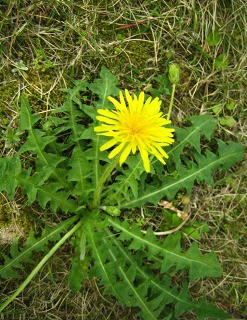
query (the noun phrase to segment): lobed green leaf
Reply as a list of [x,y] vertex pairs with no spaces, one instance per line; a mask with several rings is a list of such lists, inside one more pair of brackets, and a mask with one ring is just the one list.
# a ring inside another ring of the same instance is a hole
[[176,137],[176,141],[168,152],[169,156],[173,159],[176,164],[180,164],[180,156],[182,155],[184,148],[188,145],[192,145],[199,154],[201,151],[201,135],[204,135],[209,141],[211,138],[211,136],[215,129],[217,124],[215,117],[208,115],[196,115],[187,119],[193,124],[191,126],[183,128],[175,127]]
[[88,85],[88,87],[91,91],[93,93],[97,94],[99,98],[99,101],[94,102],[97,108],[106,108],[111,106],[110,102],[107,100],[108,96],[115,96],[119,94],[119,89],[117,88],[118,82],[117,78],[105,67],[102,67],[100,74],[100,78],[95,80],[94,83]]
[[191,168],[188,169],[186,166],[179,165],[178,169],[179,177],[171,176],[166,177],[160,187],[149,186],[145,191],[139,194],[138,198],[133,198],[120,204],[121,208],[131,208],[141,206],[146,202],[157,203],[161,198],[165,196],[169,199],[173,199],[175,195],[179,190],[186,189],[189,194],[196,181],[199,182],[204,181],[210,184],[213,183],[212,173],[217,169],[227,170],[230,167],[244,158],[244,149],[242,145],[232,142],[224,143],[219,140],[218,143],[219,147],[217,156],[208,150],[207,149],[205,155],[194,153],[197,163],[190,161]]
[[[198,302],[192,301],[187,284],[184,280],[182,289],[171,285],[171,276],[170,269],[174,275],[174,267],[176,271],[184,269],[189,271],[191,281],[198,278],[208,276],[217,276],[221,274],[221,270],[217,259],[210,254],[202,255],[195,244],[191,250],[183,252],[180,245],[180,235],[170,236],[163,242],[158,240],[151,231],[145,236],[137,229],[129,225],[125,222],[120,222],[116,219],[107,218],[107,221],[91,221],[86,224],[85,230],[88,244],[87,248],[88,252],[94,261],[91,276],[101,277],[101,285],[105,288],[103,293],[114,295],[118,300],[126,305],[139,308],[138,316],[145,320],[154,319],[168,319],[174,316],[177,318],[187,311],[195,311],[199,319],[208,317],[212,319],[226,319],[230,316],[208,303],[203,299]],[[153,263],[156,256],[163,258],[157,260],[159,264],[155,263],[155,274],[153,271]],[[159,271],[159,277],[155,276]],[[171,313],[171,306],[174,311]],[[165,266],[165,270],[161,269]]]
[[24,269],[23,263],[34,263],[31,257],[33,252],[44,251],[49,251],[49,248],[47,246],[50,241],[54,242],[60,240],[60,234],[66,231],[77,219],[77,217],[74,217],[60,223],[53,228],[45,228],[41,236],[42,237],[35,238],[32,232],[30,232],[27,242],[25,247],[20,249],[18,247],[18,240],[17,238],[14,240],[10,250],[10,256],[5,256],[5,261],[0,267],[0,276],[5,279],[10,278],[18,278],[19,276],[17,269],[21,270]]
[[20,159],[17,154],[12,157],[10,157],[0,158],[0,192],[5,191],[11,201],[14,197],[16,188],[17,188],[18,184],[17,176],[21,173],[22,168],[21,167],[21,163]]
[[168,236],[163,243],[158,240],[150,230],[145,236],[138,228],[131,227],[125,220],[122,224],[116,220],[109,218],[108,221],[116,230],[122,232],[119,236],[119,240],[132,240],[128,249],[137,250],[141,249],[146,250],[151,254],[159,254],[164,258],[162,264],[161,271],[165,272],[175,265],[177,272],[178,270],[187,269],[189,272],[189,277],[191,282],[198,278],[205,277],[216,277],[221,275],[221,267],[214,253],[210,253],[205,255],[202,255],[195,242],[186,253],[182,252],[180,245],[180,237],[179,233]]

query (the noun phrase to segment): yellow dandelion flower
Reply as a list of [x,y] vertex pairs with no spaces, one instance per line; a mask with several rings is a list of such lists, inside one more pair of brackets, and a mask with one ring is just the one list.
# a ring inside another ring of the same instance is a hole
[[169,145],[174,142],[173,135],[174,129],[164,127],[172,122],[163,117],[162,113],[160,110],[161,104],[161,100],[157,97],[153,99],[150,96],[144,103],[144,92],[141,92],[137,98],[136,94],[132,97],[127,89],[125,91],[125,99],[121,91],[119,94],[120,99],[119,101],[109,95],[108,100],[112,102],[116,110],[99,109],[96,119],[102,122],[102,124],[94,129],[99,135],[103,135],[112,138],[99,149],[102,151],[109,149],[115,146],[108,156],[111,159],[120,153],[119,162],[121,166],[123,164],[131,152],[134,154],[139,150],[146,172],[150,172],[150,165],[149,154],[153,155],[161,162],[165,164],[164,158],[168,158],[167,154],[162,148]]

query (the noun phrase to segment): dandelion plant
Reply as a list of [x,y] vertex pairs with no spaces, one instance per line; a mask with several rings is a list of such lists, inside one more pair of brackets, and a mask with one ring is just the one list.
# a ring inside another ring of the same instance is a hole
[[[0,311],[4,313],[13,300],[28,284],[47,261],[63,243],[73,236],[74,254],[68,278],[70,289],[75,292],[79,290],[85,278],[97,277],[104,294],[111,296],[120,303],[135,308],[137,316],[141,319],[177,319],[186,313],[191,312],[199,319],[229,319],[229,315],[202,297],[193,300],[190,288],[195,281],[207,277],[219,277],[223,274],[215,252],[202,253],[196,241],[189,243],[179,230],[171,231],[169,235],[161,237],[154,232],[151,225],[144,230],[137,221],[141,207],[151,203],[157,205],[161,199],[172,201],[179,191],[188,195],[193,189],[194,185],[202,182],[214,185],[213,175],[216,170],[225,171],[243,158],[243,146],[233,141],[225,142],[213,139],[212,134],[216,126],[215,118],[210,115],[195,115],[187,119],[187,125],[182,127],[171,126],[171,103],[169,108],[162,106],[161,97],[151,96],[142,92],[136,94],[120,89],[116,78],[107,68],[102,68],[100,78],[91,83],[83,80],[76,81],[71,89],[64,89],[67,95],[63,105],[55,109],[46,120],[34,113],[26,97],[21,98],[20,125],[16,132],[26,132],[26,139],[14,154],[0,159],[0,190],[12,200],[18,192],[23,192],[30,206],[34,203],[54,214],[58,211],[63,221],[58,225],[44,231],[41,236],[35,236],[31,230],[26,243],[22,247],[17,238],[13,243],[0,268],[1,277],[8,279],[17,277],[26,264],[36,265],[30,275],[16,291],[0,307]],[[169,78],[172,85],[172,99],[179,76]],[[34,252],[42,252],[44,256],[40,262],[36,264]],[[201,147],[202,136],[204,140],[204,148]],[[205,141],[213,141],[205,147]],[[172,71],[179,72],[177,67]],[[88,96],[94,98],[87,101]]]

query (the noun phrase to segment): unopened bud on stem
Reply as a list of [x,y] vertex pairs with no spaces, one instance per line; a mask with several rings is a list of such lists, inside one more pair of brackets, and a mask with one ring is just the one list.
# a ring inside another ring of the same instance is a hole
[[180,68],[179,67],[177,64],[171,64],[169,67],[169,79],[172,84],[177,84],[179,81]]

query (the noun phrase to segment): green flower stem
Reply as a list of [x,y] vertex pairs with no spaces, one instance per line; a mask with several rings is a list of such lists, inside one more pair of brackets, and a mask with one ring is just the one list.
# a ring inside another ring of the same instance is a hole
[[170,103],[168,112],[167,116],[167,120],[170,120],[171,112],[172,112],[172,108],[174,100],[174,96],[175,92],[176,84],[173,84],[172,87],[172,93]]
[[93,208],[97,208],[99,206],[100,202],[101,193],[101,189],[106,180],[110,174],[116,166],[119,160],[119,157],[121,156],[118,156],[108,165],[98,183],[95,190],[93,200]]
[[82,219],[69,231],[65,234],[63,238],[58,242],[56,244],[49,252],[40,262],[33,270],[30,274],[25,280],[14,293],[14,294],[7,299],[0,307],[0,312],[6,308],[24,289],[30,282],[38,272],[44,265],[48,260],[60,247],[68,238],[74,234],[77,229],[81,227],[82,223]]

